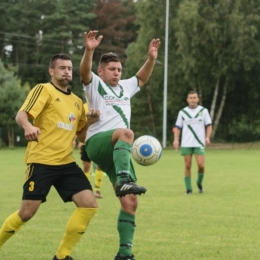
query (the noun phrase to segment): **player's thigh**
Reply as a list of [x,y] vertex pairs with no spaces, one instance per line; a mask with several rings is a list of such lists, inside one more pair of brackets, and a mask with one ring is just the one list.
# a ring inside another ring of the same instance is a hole
[[92,189],[91,185],[89,181],[80,167],[74,162],[66,165],[63,165],[60,169],[61,176],[60,177],[54,184],[54,186],[62,199],[63,199],[64,202],[72,201],[72,196],[75,194],[80,192],[84,190],[88,190],[92,191]]
[[205,163],[205,156],[204,155],[194,154],[194,156],[196,160],[198,166],[203,167],[204,167]]
[[90,190],[83,190],[73,195],[72,198],[73,202],[75,203],[77,207],[92,208],[97,208],[98,206],[96,200],[92,191]]
[[181,147],[181,155],[184,156],[189,155],[193,155],[194,149],[195,148],[189,147]]
[[25,200],[39,200],[43,202],[45,202],[51,187],[55,181],[59,178],[59,174],[56,171],[56,167],[41,164],[37,164],[33,163],[31,164],[27,165],[25,182],[23,186],[23,194],[22,199]]
[[102,132],[97,134],[93,136],[87,141],[86,146],[86,150],[89,157],[95,164],[97,164],[102,171],[107,172],[107,169],[112,167],[113,163],[113,154],[114,148],[111,141],[112,135],[115,130],[111,130],[111,131]]
[[84,172],[86,173],[90,171],[91,167],[91,160],[90,162],[86,161],[82,161],[83,167]]

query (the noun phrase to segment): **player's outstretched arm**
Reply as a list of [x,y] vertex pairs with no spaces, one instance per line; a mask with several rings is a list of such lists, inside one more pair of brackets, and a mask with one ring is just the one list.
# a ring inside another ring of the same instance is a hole
[[154,67],[155,61],[157,58],[158,54],[158,50],[161,44],[160,39],[157,38],[152,40],[149,45],[148,56],[148,58],[144,64],[141,68],[137,73],[136,76],[138,77],[139,81],[139,86],[141,87],[147,82],[150,77]]
[[98,31],[94,31],[85,32],[84,35],[85,50],[83,56],[81,60],[80,67],[80,72],[82,81],[85,85],[90,83],[92,75],[91,76],[92,64],[93,54],[95,49],[100,43],[103,37],[102,35],[96,38]]

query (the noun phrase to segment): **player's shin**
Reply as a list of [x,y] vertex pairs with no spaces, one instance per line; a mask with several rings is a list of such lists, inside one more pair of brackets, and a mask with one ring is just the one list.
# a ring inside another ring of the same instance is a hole
[[135,228],[135,216],[127,213],[121,210],[118,217],[118,223],[117,227],[119,235],[120,240],[119,255],[124,257],[125,256],[131,256],[132,254],[132,246]]
[[67,224],[65,233],[57,252],[56,255],[58,259],[62,259],[66,257],[66,256],[70,254],[73,248],[80,239],[85,232],[86,229],[92,217],[93,217],[97,210],[97,208],[77,208],[73,214],[72,215]]
[[16,211],[16,212],[9,216],[5,221],[1,229],[0,230],[0,250],[2,246],[11,236],[18,232],[21,227],[25,222],[22,221],[18,214],[18,211]]
[[117,176],[117,183],[119,186],[122,182],[123,181],[129,179],[130,163],[131,144],[119,140],[115,145],[113,155],[113,160],[115,165]]

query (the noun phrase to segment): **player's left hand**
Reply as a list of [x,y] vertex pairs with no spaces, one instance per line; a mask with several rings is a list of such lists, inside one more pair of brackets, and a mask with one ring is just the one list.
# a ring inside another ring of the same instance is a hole
[[98,31],[96,30],[92,30],[94,31],[85,32],[84,34],[85,46],[87,50],[94,50],[100,43],[103,37],[102,35],[101,35],[97,37]]
[[206,138],[205,141],[206,145],[209,145],[210,143],[210,138]]
[[150,42],[149,47],[148,54],[149,58],[153,60],[157,59],[158,54],[158,50],[161,43],[159,38],[155,39],[154,39]]

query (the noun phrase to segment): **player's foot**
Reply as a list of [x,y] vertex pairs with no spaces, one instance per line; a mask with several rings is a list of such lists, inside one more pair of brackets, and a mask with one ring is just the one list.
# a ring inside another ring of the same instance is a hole
[[103,197],[100,192],[101,191],[96,191],[95,194],[95,198],[103,198]]
[[56,254],[53,259],[54,260],[74,260],[71,256],[67,256],[64,258],[60,259],[56,257]]
[[197,184],[199,192],[199,193],[203,193],[204,192],[203,187],[201,184]]
[[115,189],[115,193],[117,197],[122,197],[128,194],[140,195],[146,192],[146,188],[141,186],[139,186],[135,183],[129,180],[128,180],[121,182],[121,185],[117,185]]
[[186,191],[186,195],[191,195],[192,194],[192,190],[187,189]]
[[119,255],[119,253],[115,256],[114,260],[135,260],[134,255],[130,256],[124,256],[124,257]]

